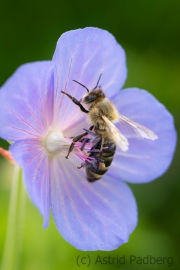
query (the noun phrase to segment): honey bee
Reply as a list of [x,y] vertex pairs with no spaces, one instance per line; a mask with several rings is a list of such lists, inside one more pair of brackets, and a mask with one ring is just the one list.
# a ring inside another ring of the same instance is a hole
[[[103,91],[98,85],[102,74],[99,77],[99,78],[95,87],[91,91],[85,86],[76,80],[72,80],[79,84],[87,90],[87,92],[80,101],[63,91],[60,91],[66,95],[79,107],[82,112],[87,113],[87,120],[91,125],[89,130],[93,131],[98,137],[100,139],[95,141],[90,152],[90,157],[94,157],[96,160],[96,167],[91,165],[86,167],[86,174],[88,182],[93,182],[100,179],[108,170],[112,162],[117,146],[123,151],[127,151],[129,146],[127,139],[113,123],[118,122],[123,125],[127,127],[129,131],[137,137],[146,139],[155,140],[158,138],[155,133],[144,126],[132,120],[125,116],[120,114],[113,103],[108,99],[106,97]],[[82,141],[82,138],[87,135],[91,131],[86,130],[86,132],[75,137],[74,137],[69,149],[68,153],[66,157],[67,159],[72,149],[73,151],[74,146],[77,141]],[[84,148],[84,143],[81,150]],[[83,105],[87,106],[85,109]]]

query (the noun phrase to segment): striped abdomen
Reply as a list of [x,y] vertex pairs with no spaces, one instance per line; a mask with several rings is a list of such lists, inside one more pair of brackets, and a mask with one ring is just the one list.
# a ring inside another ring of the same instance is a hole
[[[104,160],[104,163],[100,162],[98,162],[98,168],[97,170],[92,166],[86,168],[86,171],[87,179],[89,182],[93,182],[103,177],[103,176],[108,170],[112,162],[116,150],[116,146],[114,142],[114,141],[109,140],[108,143],[106,139],[106,141],[103,145],[103,148],[107,147],[107,148],[102,150],[102,153],[97,154],[97,158],[98,157],[103,160]],[[100,149],[101,145],[100,142],[95,149]],[[93,156],[93,154],[88,155],[91,156]]]

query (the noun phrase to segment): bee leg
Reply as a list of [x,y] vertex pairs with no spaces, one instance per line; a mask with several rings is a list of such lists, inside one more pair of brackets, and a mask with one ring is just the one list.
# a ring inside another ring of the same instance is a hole
[[82,164],[81,166],[77,166],[77,169],[81,169],[83,166]]
[[[88,132],[86,132],[84,133],[79,135],[73,138],[73,140],[69,148],[68,153],[66,157],[68,160],[68,157],[70,153],[70,151],[71,153],[73,149],[76,142],[80,141],[84,136],[88,135]],[[83,151],[84,148],[86,143],[87,143],[87,140],[85,140],[85,143],[84,141],[81,147],[81,151]],[[92,130],[94,126],[92,126],[88,129],[91,130]],[[89,139],[88,140],[89,142]]]
[[[89,138],[86,138],[82,139],[82,145],[80,149],[82,152],[84,150],[86,143],[90,141],[90,139]],[[89,130],[92,130],[94,127],[94,125],[90,127]],[[88,132],[87,131],[87,133],[88,133]]]
[[105,138],[101,137],[101,146],[100,148],[101,152],[104,144],[104,139]]
[[86,110],[78,100],[67,93],[63,91],[61,91],[61,92],[69,97],[75,104],[79,106],[80,110],[85,113],[86,113],[90,112]]
[[[72,142],[69,148],[68,153],[66,157],[68,160],[68,157],[70,153],[70,151],[71,153],[73,149],[76,142],[80,141],[84,136],[88,135],[88,132],[86,132],[84,133],[79,135],[73,138]],[[83,151],[83,150],[85,146],[85,145],[87,142],[86,140],[81,147],[82,148],[83,146],[83,149],[80,150]],[[92,130],[94,126],[92,126],[88,129],[91,130]]]
[[86,132],[84,133],[79,135],[73,138],[72,142],[69,148],[68,153],[66,157],[68,160],[68,157],[70,153],[70,151],[71,153],[73,149],[76,142],[80,141],[82,137],[86,136],[88,133]]
[[75,144],[76,143],[72,142],[69,148],[68,153],[66,157],[67,160],[71,151],[72,152],[73,149]]

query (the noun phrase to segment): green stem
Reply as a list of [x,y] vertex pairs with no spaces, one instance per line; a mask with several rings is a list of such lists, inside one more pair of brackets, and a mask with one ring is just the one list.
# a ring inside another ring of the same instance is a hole
[[14,165],[14,171],[12,181],[12,185],[10,198],[9,209],[8,217],[7,228],[5,243],[3,255],[2,259],[1,270],[11,270],[14,268],[16,245],[16,219],[17,207],[18,197],[18,193],[19,179],[20,169],[18,165]]
[[[16,261],[16,265],[15,269],[20,269],[21,256],[22,252],[23,240],[24,222],[25,212],[25,204],[26,194],[23,181],[22,181],[20,183],[20,195],[18,209],[18,217],[17,222],[18,220],[17,227],[16,248],[17,252],[15,253],[17,254]],[[21,181],[22,179],[22,177],[21,176]]]

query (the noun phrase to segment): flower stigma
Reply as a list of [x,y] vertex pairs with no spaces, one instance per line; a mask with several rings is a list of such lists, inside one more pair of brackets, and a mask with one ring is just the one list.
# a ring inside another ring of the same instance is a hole
[[49,155],[54,155],[59,153],[65,150],[66,151],[67,151],[70,145],[71,141],[72,140],[64,137],[62,132],[58,130],[51,130],[48,134],[42,141],[43,146],[44,146],[47,151]]

